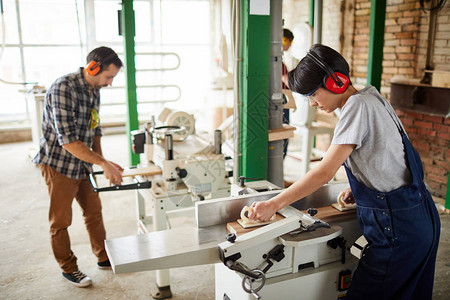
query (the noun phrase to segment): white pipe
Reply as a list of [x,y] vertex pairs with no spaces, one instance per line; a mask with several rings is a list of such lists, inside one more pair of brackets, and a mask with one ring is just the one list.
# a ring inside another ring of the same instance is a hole
[[[278,129],[282,127],[283,121],[283,109],[282,86],[282,39],[283,35],[282,8],[282,0],[272,0],[270,6],[271,30],[270,61],[269,94],[269,129]],[[267,177],[270,182],[281,187],[284,187],[283,152],[284,141],[281,140],[269,142],[267,161],[268,159],[268,166]]]
[[232,8],[232,31],[231,29],[232,34],[233,64],[233,72],[234,86],[233,90],[234,94],[234,105],[233,122],[234,126],[233,133],[233,148],[234,152],[233,159],[233,179],[235,183],[238,182],[239,174],[239,163],[241,154],[239,150],[240,140],[240,112],[239,83],[239,64],[241,60],[239,56],[240,22],[240,0],[234,0]]
[[323,4],[323,0],[315,0],[314,11],[314,23],[313,36],[313,40],[314,44],[318,43],[322,43],[322,22]]

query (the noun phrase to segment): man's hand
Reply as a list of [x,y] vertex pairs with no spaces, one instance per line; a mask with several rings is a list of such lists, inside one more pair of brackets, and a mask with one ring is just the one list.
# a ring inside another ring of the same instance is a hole
[[79,159],[86,162],[99,165],[103,169],[105,177],[109,180],[110,184],[120,185],[122,182],[122,176],[123,168],[116,164],[105,159],[102,154],[100,143],[100,137],[95,137],[95,152],[89,148],[82,142],[78,140],[71,143],[61,145],[63,148]]
[[108,162],[110,163],[114,166],[122,173],[123,173],[124,169],[119,165],[111,161]]
[[116,164],[112,162],[108,161],[105,160],[104,163],[100,164],[104,172],[105,177],[110,180],[109,181],[110,185],[112,184],[117,185],[121,185],[122,181],[122,176],[123,168]]

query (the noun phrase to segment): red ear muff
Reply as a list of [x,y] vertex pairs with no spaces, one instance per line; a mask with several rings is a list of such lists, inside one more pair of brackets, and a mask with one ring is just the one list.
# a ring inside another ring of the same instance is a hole
[[94,76],[98,74],[100,72],[101,68],[99,63],[95,61],[92,61],[87,65],[86,70],[89,75]]
[[337,94],[343,94],[346,90],[350,82],[349,78],[345,75],[339,72],[334,71],[333,69],[312,50],[307,53],[307,55],[310,59],[324,71],[328,74],[324,76],[323,80],[323,84],[326,89],[331,92]]
[[[343,94],[346,90],[349,84],[349,78],[343,74],[339,72],[334,72],[330,75],[328,75],[324,77],[324,85],[326,89],[333,93],[338,94]],[[339,80],[335,80],[331,77],[333,76],[337,76],[343,84],[343,85],[339,86],[337,82],[339,82]]]

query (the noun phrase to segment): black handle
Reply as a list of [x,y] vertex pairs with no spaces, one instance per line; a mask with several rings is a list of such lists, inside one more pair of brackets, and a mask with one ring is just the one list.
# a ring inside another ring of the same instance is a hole
[[308,211],[308,214],[312,216],[312,217],[318,213],[318,210],[315,208],[308,208],[307,213]]
[[147,181],[141,182],[136,179],[138,178],[134,178],[135,183],[126,184],[122,185],[116,185],[105,187],[98,188],[95,178],[95,175],[99,175],[105,173],[102,171],[96,171],[89,174],[89,179],[94,192],[101,192],[110,191],[125,190],[146,189],[151,188],[151,181]]
[[228,268],[235,271],[243,274],[255,279],[259,279],[260,275],[251,271],[246,269],[241,265],[240,264],[233,261],[227,261],[225,264]]
[[244,187],[245,186],[245,182],[246,178],[248,180],[263,180],[263,178],[253,178],[241,176],[240,175],[239,180],[240,184],[239,185],[240,187]]

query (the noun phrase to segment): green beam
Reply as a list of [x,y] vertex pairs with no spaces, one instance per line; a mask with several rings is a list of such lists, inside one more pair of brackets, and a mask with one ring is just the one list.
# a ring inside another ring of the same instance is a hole
[[268,118],[270,62],[270,15],[250,15],[249,8],[249,0],[242,1],[241,17],[242,56],[242,62],[241,85],[240,130],[241,134],[240,151],[242,155],[240,161],[240,172],[239,176],[267,179],[268,157]]
[[445,203],[445,207],[446,209],[450,209],[450,169],[449,171],[447,185],[447,189]]
[[135,72],[136,74],[135,61],[135,44],[134,40],[135,34],[135,19],[133,7],[133,0],[122,0],[122,31],[124,39],[125,72],[127,97],[127,115],[126,130],[128,139],[129,153],[129,161],[132,166],[139,164],[140,160],[138,155],[133,153],[132,148],[131,135],[131,131],[138,129],[139,125],[138,119],[137,104],[136,79]]
[[371,0],[370,19],[369,47],[368,64],[367,80],[367,84],[376,87],[380,91],[381,84],[382,66],[383,57],[384,35],[385,24],[386,4],[386,0]]
[[309,25],[312,27],[314,27],[314,12],[315,4],[315,0],[310,0],[309,3]]

